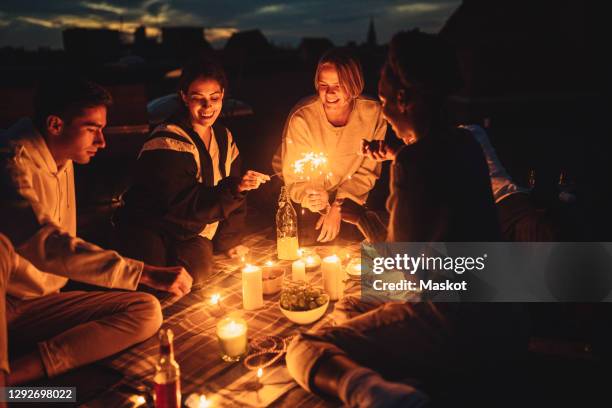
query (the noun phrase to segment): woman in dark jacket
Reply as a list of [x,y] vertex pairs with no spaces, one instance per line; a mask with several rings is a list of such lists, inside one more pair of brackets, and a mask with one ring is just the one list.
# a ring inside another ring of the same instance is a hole
[[199,58],[190,62],[183,70],[179,83],[179,96],[185,107],[154,129],[142,147],[137,160],[134,183],[124,197],[125,205],[117,216],[123,252],[154,265],[183,265],[193,277],[196,284],[209,276],[212,266],[213,248],[233,256],[240,256],[249,250],[241,245],[241,234],[246,212],[246,192],[269,180],[269,176],[250,170],[241,176],[239,151],[229,130],[215,122],[221,112],[227,81],[221,66],[212,60]]

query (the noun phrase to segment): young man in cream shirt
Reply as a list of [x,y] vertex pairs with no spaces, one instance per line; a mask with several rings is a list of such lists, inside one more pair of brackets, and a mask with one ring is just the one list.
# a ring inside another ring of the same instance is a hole
[[106,144],[101,130],[105,127],[107,109],[111,102],[110,95],[97,84],[77,79],[57,79],[40,87],[37,97],[34,121],[23,118],[2,135],[0,161],[1,214],[0,233],[6,234],[15,246],[16,255],[11,252],[8,240],[4,238],[1,250],[6,261],[0,288],[0,302],[5,303],[5,309],[0,308],[0,331],[8,329],[8,336],[12,344],[26,347],[26,353],[10,363],[11,371],[6,377],[1,371],[8,372],[5,335],[0,343],[0,380],[12,385],[26,383],[46,376],[51,377],[116,353],[153,335],[162,323],[161,308],[156,298],[146,293],[117,291],[101,292],[59,292],[69,279],[105,287],[134,291],[141,284],[182,296],[190,291],[192,279],[181,267],[162,268],[149,266],[79,239],[76,235],[76,206],[74,188],[73,161],[84,165]]

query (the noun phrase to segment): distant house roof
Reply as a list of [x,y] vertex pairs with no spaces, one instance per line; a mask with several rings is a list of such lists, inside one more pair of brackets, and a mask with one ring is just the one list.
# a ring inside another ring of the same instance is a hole
[[298,53],[300,57],[304,60],[316,60],[326,51],[334,46],[332,42],[327,38],[320,38],[304,37],[301,41],[298,47]]
[[116,30],[104,29],[74,28],[69,28],[62,31],[63,43],[65,51],[73,55],[93,58],[105,60],[117,58],[120,54],[122,45],[120,32]]
[[260,30],[257,29],[253,30],[249,30],[233,33],[227,42],[224,48],[225,51],[230,53],[237,52],[241,52],[258,53],[270,51],[271,46],[266,38]]

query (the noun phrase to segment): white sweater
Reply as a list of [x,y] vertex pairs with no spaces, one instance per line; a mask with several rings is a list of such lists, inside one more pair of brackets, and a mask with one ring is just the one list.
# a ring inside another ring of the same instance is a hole
[[[307,189],[314,184],[322,186],[328,191],[337,191],[337,198],[350,198],[361,204],[365,202],[370,191],[380,175],[381,166],[373,160],[359,155],[362,140],[384,140],[387,124],[383,117],[380,104],[375,100],[362,96],[356,98],[354,107],[345,126],[335,127],[327,120],[322,103],[317,95],[302,99],[292,110],[285,124],[282,148],[283,177],[292,201],[301,203]],[[301,179],[293,170],[293,164],[306,152],[323,153],[328,157],[328,165],[325,170],[328,176],[324,175],[320,179],[308,181]]]

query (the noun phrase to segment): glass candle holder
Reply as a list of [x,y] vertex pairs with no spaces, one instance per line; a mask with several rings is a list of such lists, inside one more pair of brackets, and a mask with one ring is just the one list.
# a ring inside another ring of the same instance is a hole
[[240,361],[248,352],[247,324],[245,320],[238,316],[227,316],[218,322],[216,332],[221,352],[221,356],[224,361],[231,362]]

